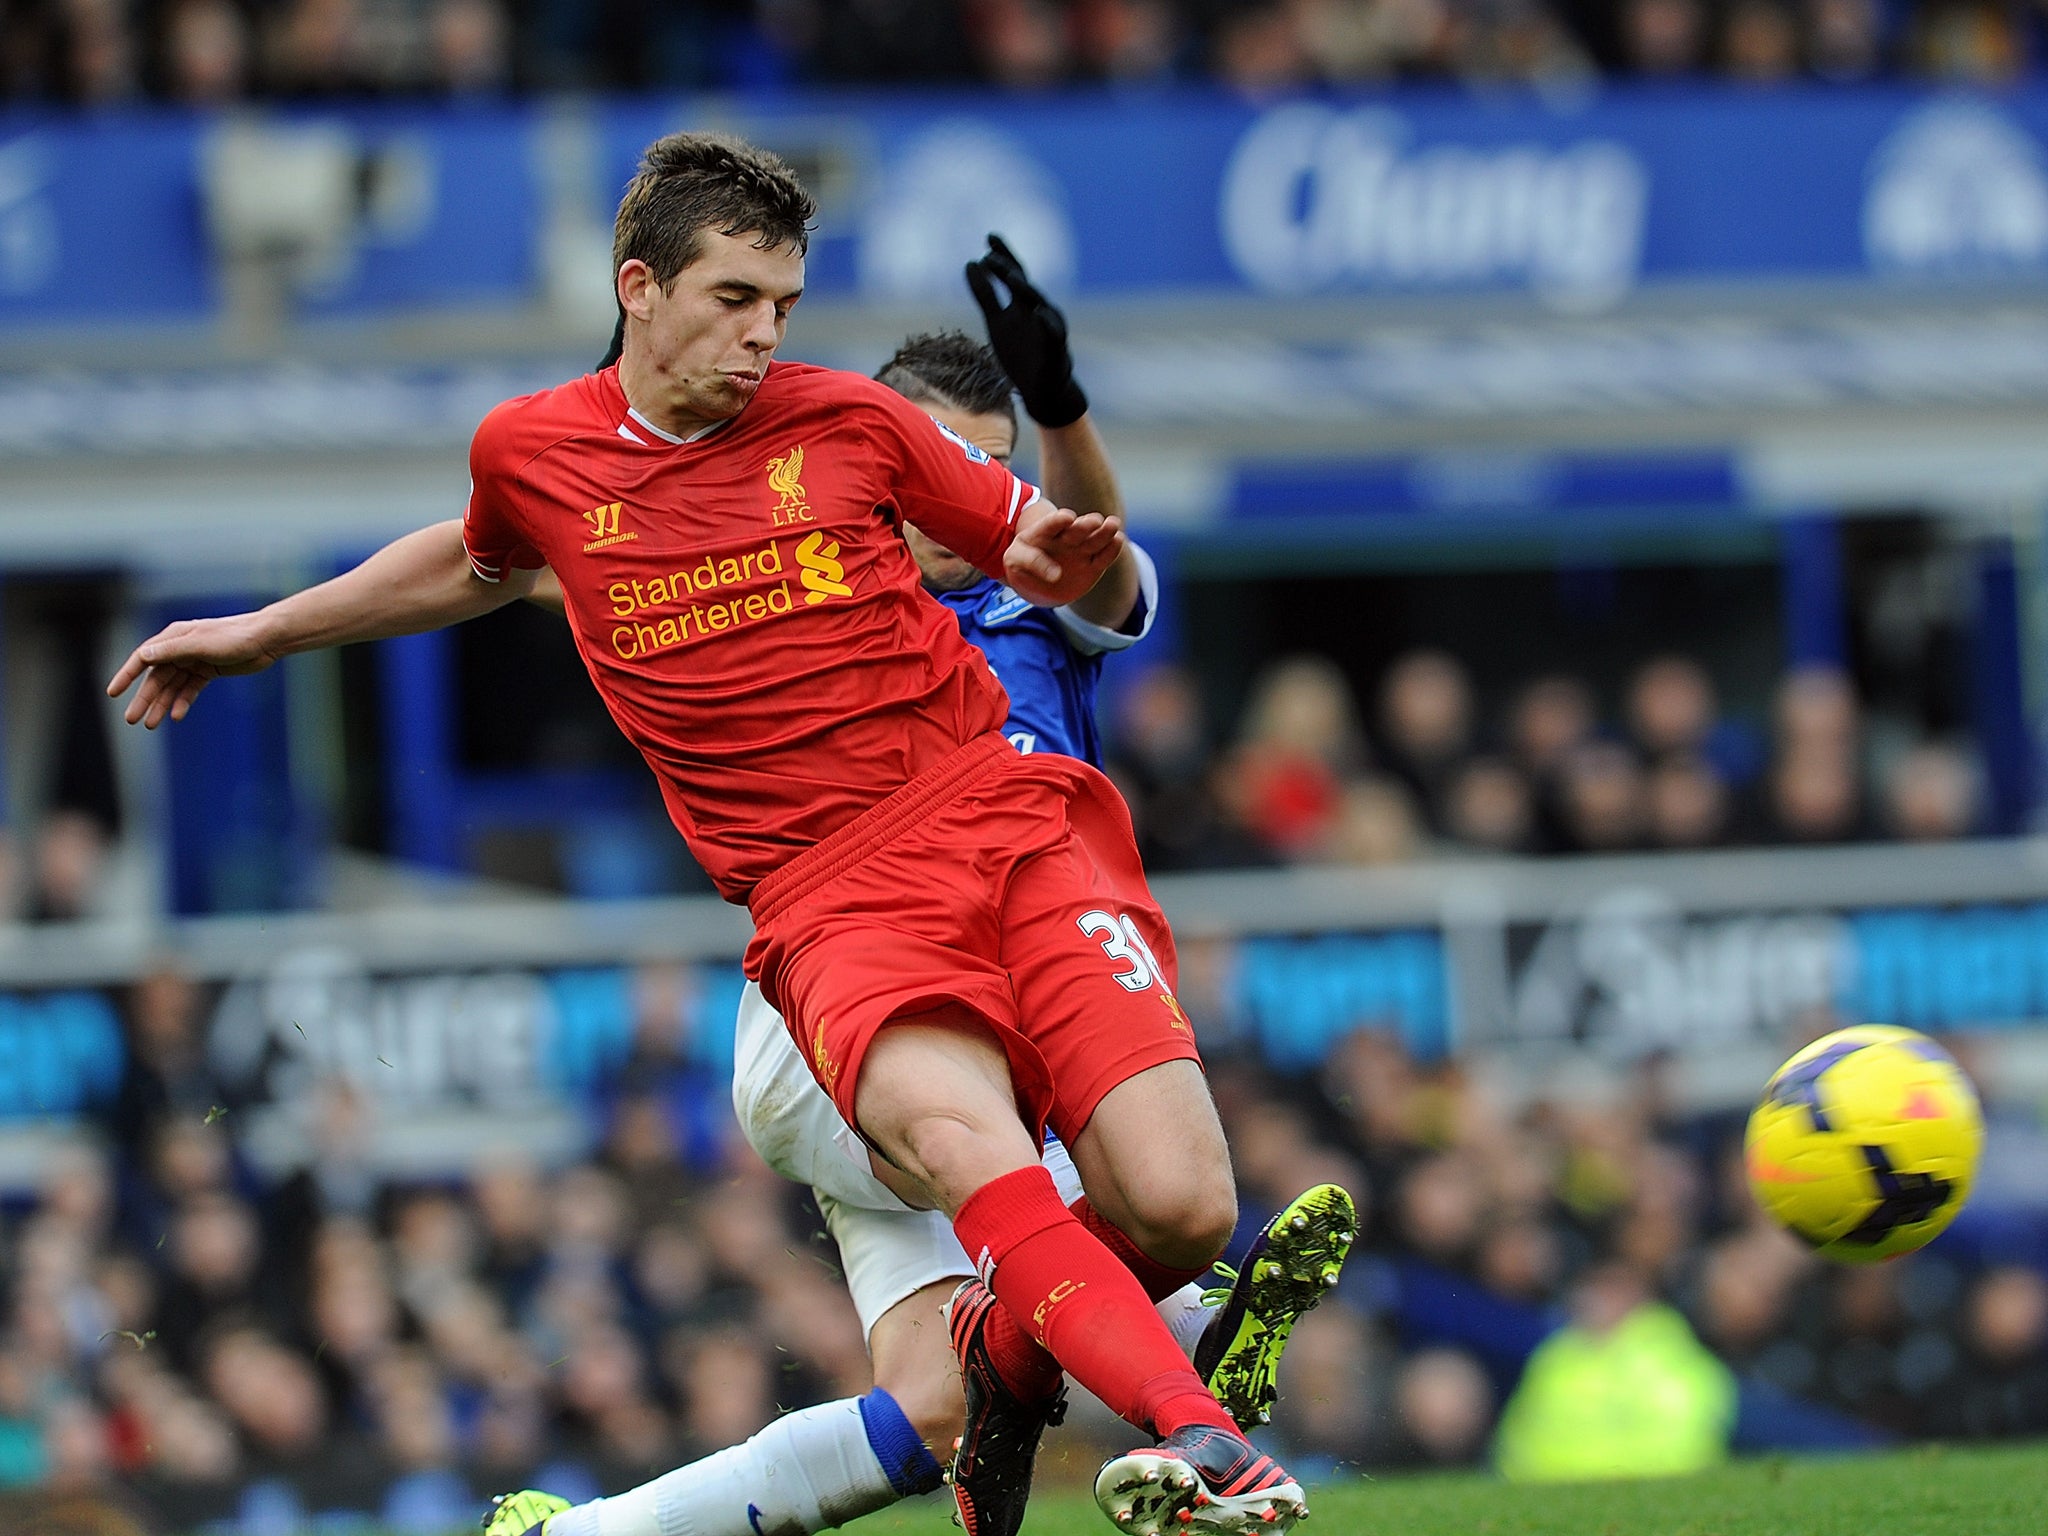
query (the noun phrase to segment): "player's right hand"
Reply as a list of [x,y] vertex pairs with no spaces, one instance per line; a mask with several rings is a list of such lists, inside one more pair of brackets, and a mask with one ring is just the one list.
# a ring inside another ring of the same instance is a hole
[[1004,554],[1005,580],[1012,589],[1037,606],[1061,606],[1086,594],[1114,561],[1126,543],[1121,517],[1096,513],[1080,513],[1057,507],[1039,496],[1020,513],[1017,533]]
[[125,722],[155,729],[166,720],[182,720],[205,685],[216,677],[251,674],[265,669],[279,659],[264,638],[258,614],[251,614],[175,622],[134,649],[107,685],[108,696],[117,698],[140,678],[140,686],[124,712]]

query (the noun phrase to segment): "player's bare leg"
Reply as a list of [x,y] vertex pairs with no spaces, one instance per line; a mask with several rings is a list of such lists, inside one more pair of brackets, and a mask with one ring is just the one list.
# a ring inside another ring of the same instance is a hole
[[959,1363],[951,1344],[943,1309],[960,1282],[952,1278],[924,1288],[893,1307],[876,1322],[868,1337],[876,1387],[890,1394],[926,1447],[943,1461],[961,1434],[964,1412]]
[[967,1009],[957,1005],[890,1022],[868,1046],[855,1095],[860,1129],[930,1206],[953,1216],[980,1189],[1007,1174],[1040,1166],[1040,1151],[1020,1120],[1006,1056],[988,1026]]
[[1162,1295],[1203,1271],[1224,1251],[1238,1221],[1235,1187],[1226,1139],[1199,1066],[1185,1060],[1162,1063],[1125,1080],[1105,1096],[1070,1150],[1092,1207],[1129,1237],[1141,1252],[1162,1266],[1188,1272]]
[[[1061,1367],[1128,1421],[1152,1431],[1162,1444],[1146,1453],[1149,1480],[1171,1494],[1156,1512],[1192,1533],[1287,1527],[1304,1509],[1298,1484],[1244,1441],[1227,1413],[1191,1369],[1126,1259],[1103,1243],[1062,1200],[1018,1111],[1007,1058],[993,1030],[965,1008],[956,1006],[892,1022],[870,1041],[854,1094],[861,1132],[948,1215],[983,1279],[963,1284],[948,1312],[965,1379],[967,1427],[955,1465],[955,1496],[969,1533],[1010,1536],[1020,1527],[1039,1430],[1057,1411]],[[1168,1226],[1179,1187],[1162,1176],[1150,1185],[1136,1169],[1106,1171],[1120,1190],[1152,1191],[1152,1221]],[[1176,1233],[1181,1253],[1221,1247],[1213,1231]],[[1217,1219],[1217,1208],[1183,1199],[1178,1214]],[[1143,1087],[1125,1102],[1148,1102]],[[1255,1495],[1256,1510],[1239,1507]]]

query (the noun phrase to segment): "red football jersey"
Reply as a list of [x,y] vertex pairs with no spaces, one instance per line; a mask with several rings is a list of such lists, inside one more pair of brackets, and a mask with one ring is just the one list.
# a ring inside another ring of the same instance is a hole
[[949,611],[922,592],[918,569],[893,524],[905,519],[986,571],[998,575],[1019,514],[1037,492],[890,390],[860,375],[778,361],[741,415],[687,442],[673,439],[630,410],[614,368],[501,405],[488,415],[473,438],[465,542],[478,575],[497,581],[508,567],[550,566],[560,580],[575,641],[612,716],[655,771],[674,822],[726,898],[743,902],[757,881],[1007,716],[1006,696]]

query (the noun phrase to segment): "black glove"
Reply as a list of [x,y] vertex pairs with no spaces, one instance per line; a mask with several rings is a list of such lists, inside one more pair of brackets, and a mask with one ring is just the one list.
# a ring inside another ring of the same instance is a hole
[[625,314],[621,307],[612,340],[605,356],[597,366],[598,372],[620,361],[623,349]]
[[[990,343],[1004,369],[1017,388],[1029,416],[1042,426],[1055,428],[1069,425],[1086,413],[1089,401],[1075,380],[1065,318],[1060,309],[1031,283],[1022,265],[998,235],[990,233],[988,254],[965,265],[966,280],[985,316]],[[1009,291],[1007,303],[998,296],[996,282]]]

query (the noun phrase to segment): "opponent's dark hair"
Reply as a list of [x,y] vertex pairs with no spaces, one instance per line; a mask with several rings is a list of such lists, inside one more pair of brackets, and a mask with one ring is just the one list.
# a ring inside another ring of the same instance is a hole
[[734,236],[754,232],[761,250],[788,245],[805,254],[817,203],[787,164],[778,157],[732,136],[710,133],[675,133],[657,140],[644,151],[639,170],[625,190],[615,221],[613,271],[632,258],[644,261],[664,288],[701,254],[705,230]]
[[916,335],[908,339],[875,375],[877,380],[915,403],[947,407],[974,414],[1003,414],[1015,429],[1017,418],[1012,383],[990,347],[957,330]]

